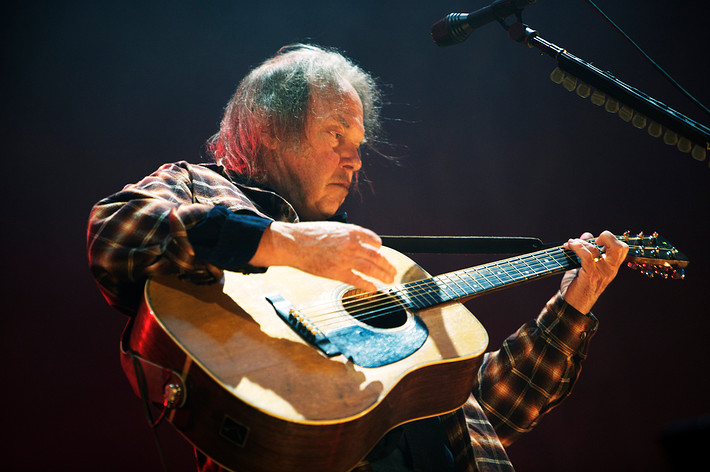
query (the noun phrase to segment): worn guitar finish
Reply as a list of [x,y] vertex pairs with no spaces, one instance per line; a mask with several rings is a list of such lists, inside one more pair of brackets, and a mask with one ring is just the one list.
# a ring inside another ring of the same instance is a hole
[[[580,266],[576,255],[559,247],[432,278],[408,258],[386,247],[381,250],[399,271],[395,284],[374,293],[361,293],[345,285],[285,267],[272,267],[264,274],[245,275],[226,272],[222,283],[202,287],[171,277],[152,278],[146,286],[145,301],[130,333],[130,348],[143,357],[178,374],[185,384],[179,408],[172,409],[168,418],[189,441],[225,467],[247,472],[288,471],[338,472],[352,469],[387,431],[404,422],[457,410],[469,396],[488,338],[484,328],[460,302],[474,296]],[[673,247],[654,235],[652,248],[647,237],[624,238],[632,247],[629,258],[633,263],[684,266],[688,262]]]

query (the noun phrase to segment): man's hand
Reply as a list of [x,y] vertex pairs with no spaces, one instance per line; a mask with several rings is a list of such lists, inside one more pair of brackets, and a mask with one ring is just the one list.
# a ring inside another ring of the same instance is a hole
[[360,274],[388,283],[393,283],[397,270],[379,252],[382,242],[378,235],[367,229],[356,225],[334,222],[313,222],[293,223],[273,222],[263,234],[258,250],[250,261],[251,265],[264,267],[273,266],[289,266],[319,276],[341,281],[367,291],[377,291],[375,284],[363,278]]
[[[561,292],[563,297],[569,304],[582,313],[590,312],[595,302],[607,286],[615,277],[621,264],[625,259],[629,247],[608,231],[604,231],[596,240],[596,246],[585,241],[593,236],[589,233],[584,233],[580,239],[571,239],[564,245],[565,249],[573,250],[581,260],[582,268],[568,271],[563,278],[561,285]],[[597,246],[603,246],[604,251],[600,252]]]

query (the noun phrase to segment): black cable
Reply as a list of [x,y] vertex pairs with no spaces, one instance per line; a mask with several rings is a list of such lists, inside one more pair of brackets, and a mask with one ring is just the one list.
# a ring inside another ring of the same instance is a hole
[[710,110],[684,88],[660,66],[617,25],[591,0],[583,0],[588,4],[593,7],[608,24],[620,34],[658,71],[676,88],[707,114],[710,115]]
[[138,387],[141,399],[143,402],[148,422],[151,427],[151,431],[157,448],[162,467],[164,472],[168,471],[164,456],[164,454],[157,434],[156,427],[164,417],[165,411],[165,407],[157,420],[154,421],[150,406],[150,402],[145,375],[137,355],[132,351],[128,351],[132,359]]

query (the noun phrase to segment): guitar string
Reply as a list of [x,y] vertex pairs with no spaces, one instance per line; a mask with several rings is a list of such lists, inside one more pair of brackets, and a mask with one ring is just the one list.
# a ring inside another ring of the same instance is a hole
[[[406,308],[417,310],[452,301],[490,289],[494,289],[508,282],[516,282],[525,280],[524,276],[516,279],[507,275],[499,278],[500,272],[487,274],[477,273],[478,277],[471,277],[471,270],[462,275],[456,274],[448,274],[431,281],[426,281],[414,284],[415,290],[410,287],[405,287],[405,292],[412,303],[405,304],[399,299],[390,298],[383,303],[366,305],[357,310],[347,306],[345,307],[348,314],[352,315],[352,318],[348,317],[341,311],[341,317],[332,317],[325,323],[321,322],[319,326],[326,328],[335,329],[335,325],[339,324],[347,326],[353,323],[352,319],[364,322],[372,319],[390,315]],[[454,289],[450,289],[456,296],[449,298],[452,294],[447,294],[445,299],[438,297],[432,287],[439,287],[447,282],[447,278],[460,287],[459,282],[469,287],[469,291],[462,293],[458,292]],[[565,266],[558,266],[541,273],[551,273],[555,271],[564,270]],[[425,306],[416,306],[423,301]],[[471,286],[478,287],[474,290]],[[360,312],[365,312],[361,316]]]
[[[511,282],[520,282],[540,275],[570,268],[562,265],[561,261],[579,266],[579,260],[573,252],[559,246],[547,250],[520,256],[480,266],[403,284],[398,288],[390,289],[374,292],[360,292],[342,299],[342,304],[345,311],[332,301],[304,308],[301,312],[320,329],[334,329],[333,325],[337,323],[352,324],[350,316],[359,321],[365,321],[388,315],[405,308],[400,298],[405,292],[409,299],[427,297],[432,298],[443,286],[455,295],[453,298],[441,301],[434,299],[435,303],[426,305],[430,306],[451,301],[504,285]],[[532,271],[532,275],[523,274],[517,266],[524,266]],[[552,262],[556,263],[560,266],[551,269],[543,264]],[[453,282],[463,294],[451,288]],[[459,281],[468,288],[468,292],[460,286]],[[499,281],[491,282],[491,276]],[[317,312],[325,308],[331,311]],[[624,241],[643,238],[628,238]],[[502,269],[494,273],[494,268]],[[520,274],[511,276],[511,272]],[[587,241],[594,243],[595,239]],[[503,274],[503,280],[498,276]],[[479,282],[484,279],[485,283]]]
[[[409,283],[404,285],[407,294],[414,294],[409,298],[419,298],[423,295],[431,298],[431,287],[435,284],[438,288],[443,282],[444,288],[457,295],[450,299],[435,302],[429,306],[456,300],[483,291],[496,287],[495,283],[491,283],[489,279],[491,275],[501,282],[501,286],[511,282],[520,282],[543,274],[570,268],[566,267],[551,269],[540,264],[537,256],[542,256],[543,251],[485,265],[479,268],[471,268]],[[382,292],[360,293],[354,298],[362,298],[363,302],[357,307],[353,305],[344,306],[346,313],[336,305],[332,303],[333,311],[325,314],[326,316],[337,312],[336,316],[330,319],[330,326],[334,323],[352,323],[350,315],[357,320],[364,321],[391,314],[404,308],[402,302],[393,299],[402,290],[390,290]],[[579,268],[579,260],[573,252],[565,250],[557,254],[559,260],[570,258],[567,262]],[[524,265],[533,273],[522,273],[518,267]],[[535,261],[538,267],[534,268],[524,259]],[[488,287],[475,281],[482,278],[488,283]],[[411,286],[418,285],[419,293],[414,293]],[[375,297],[385,301],[377,306],[378,301],[372,302]],[[462,288],[458,281],[469,287],[469,292]],[[504,269],[493,273],[493,266]],[[548,249],[548,256],[551,251],[556,251],[562,247]],[[520,277],[511,276],[510,272],[517,272]],[[364,311],[365,315],[357,315],[357,311]],[[505,280],[497,276],[503,272]],[[479,278],[471,277],[471,273],[477,274]],[[450,287],[457,286],[461,292]],[[469,282],[474,282],[474,291]],[[541,265],[543,270],[536,273]],[[641,238],[634,238],[624,237],[628,240]],[[460,274],[465,274],[467,278],[462,278]],[[543,262],[551,262],[548,258]]]
[[[562,250],[562,246],[535,253],[516,257],[497,262],[408,283],[392,289],[374,292],[363,292],[342,298],[342,306],[357,320],[364,321],[390,314],[394,311],[403,309],[402,297],[415,300],[424,297],[433,298],[435,292],[448,289],[457,296],[441,302],[446,302],[477,293],[484,289],[496,288],[510,282],[522,281],[526,279],[565,268],[560,262],[574,262],[572,251]],[[321,328],[329,327],[329,322],[351,321],[349,317],[333,302],[326,302],[318,306],[309,306],[301,312]],[[527,267],[531,275],[523,274],[516,265]],[[446,278],[458,286],[458,290],[452,288],[451,282],[447,283]],[[545,264],[555,264],[552,269]],[[323,311],[324,307],[332,311]]]
[[[570,266],[560,265],[559,261],[565,261],[565,256],[557,259],[545,258],[545,263],[556,262],[556,266],[552,268],[546,267],[536,273],[527,263],[529,269],[533,270],[531,275],[524,275],[516,266],[509,263],[498,263],[489,265],[490,269],[482,270],[467,269],[462,271],[446,274],[431,279],[412,283],[416,286],[416,292],[408,287],[406,292],[410,299],[424,299],[426,306],[413,308],[425,308],[467,297],[483,291],[498,288],[508,283],[521,282],[539,275],[564,270]],[[365,307],[365,315],[359,315],[353,314],[353,318],[363,322],[375,318],[389,315],[404,308],[402,302],[393,299],[388,305],[383,305],[376,311],[369,307]],[[443,284],[443,292],[449,291],[444,300],[436,296]],[[460,292],[452,288],[452,283],[459,287]],[[466,286],[468,290],[462,289],[459,282]],[[576,264],[572,259],[565,262]],[[345,318],[344,322],[350,322],[350,318]],[[349,309],[350,314],[356,311]],[[503,269],[496,271],[493,266],[498,269]]]
[[[351,308],[357,308],[364,305],[371,305],[372,294],[376,294],[385,297],[388,295],[397,295],[402,293],[402,290],[386,290],[375,292],[361,292],[343,298],[343,303],[348,305]],[[407,293],[416,296],[426,293],[427,289],[434,285],[436,281],[436,277],[401,284],[403,288],[407,289]],[[472,268],[454,272],[450,274],[445,274],[439,277],[455,275],[464,272],[477,272],[482,277],[486,277],[487,275],[482,274],[483,269],[487,269],[490,265],[486,265],[481,268]],[[318,306],[310,306],[302,311],[312,311],[320,309]],[[412,288],[418,285],[419,293]],[[358,299],[362,300],[359,306],[356,303]],[[503,260],[497,265],[503,265]],[[332,303],[326,303],[326,305],[332,305]],[[490,264],[491,267],[496,264]]]
[[[486,265],[479,268],[472,268],[405,284],[399,289],[361,294],[343,299],[343,304],[351,314],[366,310],[366,315],[352,315],[360,321],[388,314],[391,312],[379,313],[375,310],[392,309],[402,309],[401,299],[393,302],[393,297],[400,297],[404,294],[410,299],[415,300],[424,296],[432,297],[433,287],[440,289],[442,284],[447,285],[443,277],[460,281],[468,290],[453,299],[475,294],[482,288],[487,289],[494,288],[510,281],[516,281],[516,276],[509,273],[517,269],[513,263],[524,264],[532,271],[531,277],[564,268],[559,261],[570,263],[570,254],[560,251],[558,247],[544,252],[527,255]],[[341,312],[341,318],[349,319],[334,303],[329,304],[334,307],[334,311],[311,315],[314,322],[319,322],[335,312]],[[544,265],[555,264],[553,270]],[[353,302],[347,299],[358,299],[362,302]],[[376,293],[374,303],[371,293]],[[517,279],[524,280],[527,275]]]

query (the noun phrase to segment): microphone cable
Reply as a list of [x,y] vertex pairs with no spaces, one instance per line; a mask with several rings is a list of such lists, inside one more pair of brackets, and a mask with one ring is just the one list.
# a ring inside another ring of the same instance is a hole
[[583,0],[588,4],[618,33],[630,44],[658,71],[678,90],[700,108],[705,113],[710,116],[710,110],[698,100],[683,87],[658,64],[627,34],[603,11],[591,0]]

